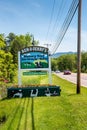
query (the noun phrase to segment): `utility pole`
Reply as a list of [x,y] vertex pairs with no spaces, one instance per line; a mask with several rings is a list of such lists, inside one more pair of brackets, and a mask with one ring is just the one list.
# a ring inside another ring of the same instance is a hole
[[78,11],[78,37],[77,50],[77,94],[81,93],[80,92],[81,80],[81,16],[82,4],[82,0],[79,0]]

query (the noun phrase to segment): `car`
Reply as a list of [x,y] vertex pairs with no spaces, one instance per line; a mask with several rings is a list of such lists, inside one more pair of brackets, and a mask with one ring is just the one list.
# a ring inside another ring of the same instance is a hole
[[60,73],[60,71],[58,70],[56,70],[56,73]]
[[64,75],[70,75],[71,73],[71,71],[69,70],[65,70],[64,73]]

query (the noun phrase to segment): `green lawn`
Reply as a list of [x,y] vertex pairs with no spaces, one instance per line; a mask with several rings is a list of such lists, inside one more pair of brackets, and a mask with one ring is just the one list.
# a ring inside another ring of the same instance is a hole
[[[61,96],[53,97],[45,97],[27,98],[17,99],[19,98],[11,99],[0,100],[0,119],[4,114],[6,118],[6,119],[5,123],[1,123],[0,126],[0,130],[87,130],[87,89],[82,87],[81,90],[81,94],[76,94],[76,85],[73,84],[54,75],[53,76],[53,84],[59,85],[61,88]],[[47,83],[48,79],[45,77],[40,77],[40,81],[37,82],[39,83]]]

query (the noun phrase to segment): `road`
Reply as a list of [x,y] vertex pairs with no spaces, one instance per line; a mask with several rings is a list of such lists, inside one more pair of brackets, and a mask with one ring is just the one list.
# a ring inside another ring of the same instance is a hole
[[[69,81],[76,84],[77,82],[77,74],[75,73],[70,74],[72,75],[65,75],[61,72],[59,73],[54,73],[60,77]],[[85,74],[81,73],[81,86],[87,87],[87,74]]]

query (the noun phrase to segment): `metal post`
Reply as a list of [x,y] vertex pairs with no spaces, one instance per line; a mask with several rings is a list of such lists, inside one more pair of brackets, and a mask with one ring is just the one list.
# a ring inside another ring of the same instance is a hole
[[51,67],[51,56],[49,54],[49,84],[52,84],[52,80]]
[[22,84],[21,79],[21,75],[20,62],[20,50],[18,53],[18,86],[20,87]]
[[[48,55],[49,55],[49,71],[48,69],[49,73],[49,84],[52,84],[52,79],[51,66],[51,58],[50,51]],[[43,44],[46,45],[49,50],[49,46],[51,46],[51,44]]]
[[77,94],[81,93],[80,92],[81,80],[80,81],[81,77],[81,14],[82,4],[82,0],[79,0],[78,13],[78,38],[77,51]]

